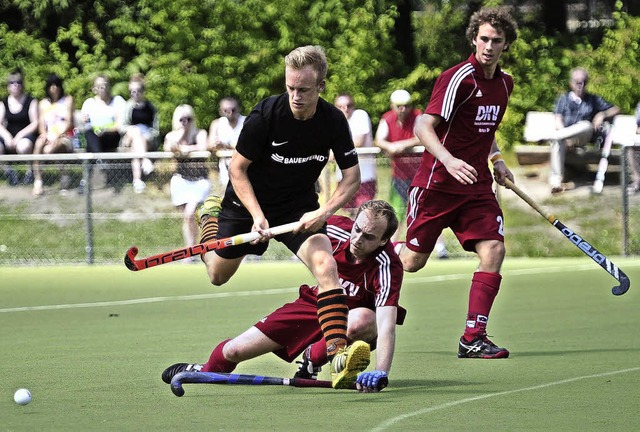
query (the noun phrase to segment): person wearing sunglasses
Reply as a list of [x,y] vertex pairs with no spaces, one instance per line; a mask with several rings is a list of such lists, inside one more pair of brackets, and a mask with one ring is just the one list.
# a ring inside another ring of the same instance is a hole
[[172,204],[182,211],[183,216],[182,227],[183,236],[186,246],[191,246],[195,244],[198,230],[194,216],[196,206],[204,201],[210,192],[211,186],[207,164],[207,159],[194,159],[190,157],[190,153],[201,151],[206,151],[208,147],[206,131],[197,127],[195,114],[192,106],[184,104],[176,107],[173,114],[172,125],[172,131],[166,134],[164,142],[164,151],[172,152],[176,156],[177,164],[176,170],[171,179],[170,189]]
[[[22,70],[16,69],[9,74],[7,81],[8,95],[2,101],[0,105],[0,154],[31,154],[37,137],[38,121],[38,101],[25,92],[25,88]],[[19,181],[17,172],[9,166],[4,166],[3,170],[8,182],[12,186],[16,186]],[[28,169],[22,183],[28,184],[33,182],[32,170]]]
[[116,151],[121,139],[120,131],[126,106],[126,102],[122,96],[112,94],[110,81],[106,75],[99,75],[94,79],[92,89],[94,97],[87,99],[83,104],[81,110],[84,120],[87,125],[86,138],[88,152],[112,152]]
[[[123,147],[130,149],[133,153],[142,153],[156,149],[159,130],[158,110],[145,96],[145,83],[142,74],[134,74],[129,81],[130,98],[127,102],[123,123],[123,137],[122,141]],[[141,175],[149,175],[154,169],[153,163],[147,158],[132,158],[131,163],[133,180],[132,184],[135,193],[142,193],[146,187]]]
[[[81,116],[84,124],[80,129],[84,131],[86,142],[86,151],[91,153],[108,152],[116,152],[120,144],[121,137],[122,121],[126,107],[126,102],[122,96],[112,94],[110,79],[102,73],[94,79],[92,89],[94,96],[84,101],[81,110]],[[112,164],[107,164],[103,167],[106,178],[106,185],[118,190],[121,184],[118,172]],[[81,185],[80,194],[83,186]]]

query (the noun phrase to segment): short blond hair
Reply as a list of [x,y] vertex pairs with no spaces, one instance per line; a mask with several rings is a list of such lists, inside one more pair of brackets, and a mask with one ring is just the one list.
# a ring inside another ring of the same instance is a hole
[[328,69],[328,65],[324,49],[320,46],[307,45],[307,46],[298,47],[291,51],[285,58],[285,66],[295,70],[300,70],[307,66],[311,66],[317,73],[318,77],[318,83],[325,79]]

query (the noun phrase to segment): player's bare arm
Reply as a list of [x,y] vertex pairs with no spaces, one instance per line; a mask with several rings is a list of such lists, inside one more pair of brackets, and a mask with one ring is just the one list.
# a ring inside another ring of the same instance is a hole
[[342,179],[338,184],[335,191],[327,202],[318,209],[304,214],[300,220],[301,224],[299,230],[306,231],[310,231],[314,232],[319,230],[330,216],[334,214],[339,209],[353,196],[360,186],[360,173],[359,164],[343,170],[341,170]]
[[392,364],[395,348],[395,333],[397,317],[397,306],[382,306],[376,308],[376,320],[378,336],[377,345],[376,370],[381,370],[389,373]]
[[472,184],[477,182],[477,172],[474,167],[462,160],[455,157],[443,146],[438,137],[435,129],[442,119],[438,116],[427,114],[423,114],[416,119],[414,131],[420,142],[425,146],[426,150],[442,163],[450,174],[459,182],[463,184]]
[[382,149],[387,155],[391,156],[403,153],[412,148],[421,144],[417,137],[392,142],[387,139],[388,137],[389,129],[385,120],[381,120],[375,134],[375,145]]
[[[376,362],[375,371],[383,372],[388,375],[392,364],[395,348],[395,332],[397,316],[397,306],[383,306],[376,308],[377,343],[376,354]],[[355,385],[360,392],[380,392],[379,386],[368,387],[358,383]]]
[[493,170],[494,178],[499,185],[506,186],[505,179],[509,178],[508,179],[515,183],[514,177],[512,173],[506,165],[506,164],[500,155],[500,151],[497,145],[497,143],[494,138],[491,148],[490,155],[494,156],[490,158],[493,165]]
[[265,234],[260,241],[265,241],[269,239],[269,234],[265,232],[269,227],[268,221],[265,217],[261,207],[258,202],[248,176],[248,169],[252,161],[246,158],[237,152],[234,152],[229,167],[229,175],[234,191],[244,206],[250,213],[254,222],[252,230]]

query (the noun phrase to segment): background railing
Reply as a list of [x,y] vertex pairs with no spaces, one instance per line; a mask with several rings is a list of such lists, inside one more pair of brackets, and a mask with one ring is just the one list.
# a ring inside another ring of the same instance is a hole
[[[178,248],[184,246],[181,229],[183,214],[171,204],[169,186],[175,167],[175,155],[165,152],[153,152],[142,154],[128,153],[82,153],[39,155],[0,155],[0,171],[8,167],[18,172],[18,180],[22,180],[34,161],[39,161],[43,175],[44,195],[32,196],[32,184],[11,186],[0,172],[0,265],[36,265],[86,263],[121,263],[126,250],[133,245],[139,246],[141,256],[146,256]],[[635,234],[640,231],[640,194],[629,195],[626,187],[630,180],[627,164],[623,163],[619,198],[614,198],[614,207],[619,209],[620,217],[610,221],[612,226],[621,226],[622,236],[619,253],[625,255],[640,254],[640,242]],[[210,169],[211,193],[223,194],[225,188],[219,183],[218,158],[230,156],[231,151],[214,154],[207,152],[192,153],[185,162],[195,167],[205,163]],[[154,162],[154,171],[143,179],[147,186],[142,193],[135,193],[131,184],[131,158],[147,157]],[[389,158],[377,155],[377,198],[387,199],[391,187]],[[329,163],[321,178],[321,201],[331,195],[336,183],[335,164]],[[274,259],[289,259],[292,255],[273,241],[266,257]],[[447,243],[455,251],[458,246],[454,237],[449,235]],[[359,154],[377,154],[379,149],[360,149]],[[640,159],[640,147],[628,147],[628,151],[634,151]],[[607,227],[603,227],[603,235],[607,235]]]

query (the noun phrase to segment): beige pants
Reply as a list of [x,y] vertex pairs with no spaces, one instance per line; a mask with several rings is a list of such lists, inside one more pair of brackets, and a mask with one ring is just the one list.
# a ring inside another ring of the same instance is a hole
[[551,170],[549,182],[552,187],[559,187],[564,180],[567,145],[570,141],[575,146],[583,146],[590,142],[594,132],[592,123],[585,120],[565,128],[558,130],[550,141],[550,166]]

